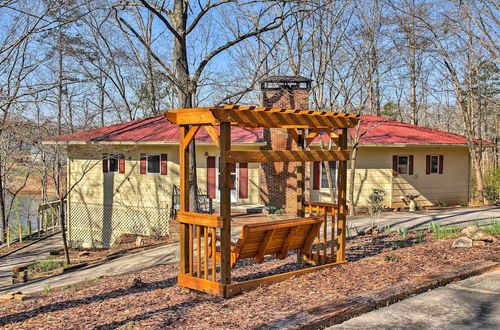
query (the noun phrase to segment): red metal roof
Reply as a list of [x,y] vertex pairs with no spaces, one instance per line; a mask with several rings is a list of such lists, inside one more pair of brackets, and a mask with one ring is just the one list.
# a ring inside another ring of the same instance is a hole
[[[48,141],[83,141],[90,142],[109,141],[132,142],[177,142],[179,138],[179,130],[177,125],[171,123],[163,116],[157,116],[85,131],[78,132],[53,138]],[[462,136],[411,124],[404,123],[375,116],[362,116],[360,132],[368,131],[361,138],[361,144],[413,144],[418,145],[439,144],[466,145],[466,138]],[[249,143],[256,142],[263,142],[263,128],[252,128],[232,127],[232,141]],[[211,138],[204,129],[200,129],[196,137],[196,141],[203,142],[212,142]]]
[[366,134],[361,137],[360,142],[363,144],[394,144],[398,143],[405,144],[414,144],[418,145],[425,144],[441,144],[464,145],[468,143],[465,137],[455,134],[397,121],[375,116],[362,116],[361,125],[359,132],[361,134],[366,131]]
[[[179,141],[179,126],[170,122],[163,115],[161,116],[146,118],[124,123],[63,135],[49,140],[50,141],[74,141],[97,142],[107,141],[118,142],[175,142]],[[231,133],[232,142],[262,142],[262,128],[254,128],[232,127]],[[203,142],[212,142],[211,138],[203,127],[198,132],[196,136],[196,141]]]

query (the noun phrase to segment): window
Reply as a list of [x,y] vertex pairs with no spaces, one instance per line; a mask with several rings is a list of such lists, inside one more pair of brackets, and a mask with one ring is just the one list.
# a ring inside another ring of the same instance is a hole
[[[323,189],[327,189],[329,188],[327,174],[325,164],[324,162],[321,162],[321,188]],[[337,162],[333,161],[328,161],[330,162],[326,162],[330,168],[330,172],[332,176],[333,183],[335,184],[336,180],[336,174]]]
[[122,173],[124,173],[124,155],[120,154],[104,154],[103,157],[103,172]]
[[398,156],[397,161],[397,173],[400,174],[408,174],[409,162],[409,156]]
[[437,155],[431,155],[430,158],[430,173],[433,174],[438,174],[439,172],[439,156]]
[[108,165],[109,167],[108,172],[118,172],[119,170],[119,156],[116,154],[110,154],[108,158]]
[[148,154],[147,157],[147,173],[152,174],[159,174],[160,172],[160,154]]

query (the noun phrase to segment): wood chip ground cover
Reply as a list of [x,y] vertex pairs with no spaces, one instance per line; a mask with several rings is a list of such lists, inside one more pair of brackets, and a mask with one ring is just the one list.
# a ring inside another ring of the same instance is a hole
[[[368,237],[357,238],[349,241],[348,248],[350,263],[298,277],[267,287],[254,290],[229,299],[224,299],[186,290],[176,286],[177,265],[163,265],[128,274],[91,281],[75,286],[41,293],[31,299],[0,308],[0,327],[21,329],[84,328],[106,329],[117,328],[186,328],[195,329],[218,328],[247,329],[285,318],[295,313],[364,293],[390,287],[395,284],[410,283],[429,273],[444,272],[456,266],[498,255],[500,251],[500,242],[480,244],[471,248],[451,249],[452,239],[434,240],[428,234],[420,244],[413,237],[403,240],[395,236],[380,235],[376,238]],[[245,276],[252,272],[265,271],[287,266],[296,256],[290,256],[283,261],[272,260],[260,265],[249,263],[239,266],[235,272],[235,276]],[[388,261],[387,254],[393,254],[397,261]],[[132,281],[139,277],[141,281],[132,288]],[[416,245],[397,248],[409,244]]]

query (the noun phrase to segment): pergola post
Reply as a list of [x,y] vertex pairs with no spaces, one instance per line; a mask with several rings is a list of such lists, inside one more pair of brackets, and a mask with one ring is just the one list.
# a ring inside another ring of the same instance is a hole
[[[304,199],[305,185],[305,164],[307,164],[303,161],[301,162],[297,162],[296,165],[297,191],[296,189],[297,197],[297,204],[296,209],[297,207],[296,213],[298,217],[305,217],[305,209],[303,203]],[[297,140],[297,147],[299,151],[304,150],[304,145],[305,129],[301,129],[298,135]]]
[[231,149],[231,124],[225,122],[220,124],[220,156],[221,156],[219,185],[221,198],[220,205],[220,214],[223,224],[221,231],[221,284],[231,284],[231,216],[230,193],[231,186],[230,165],[227,159],[229,152]]
[[[186,146],[186,136],[189,130],[189,126],[185,125],[180,125],[180,132],[179,156],[180,162],[180,211],[184,212],[189,211],[189,155],[188,150],[189,142]],[[189,225],[185,223],[180,223],[180,272],[184,274],[188,273],[190,264],[189,259],[193,257],[189,253],[188,239],[189,237]]]
[[[339,164],[337,176],[338,206],[338,212],[337,216],[338,221],[337,226],[338,247],[336,258],[337,262],[346,260],[345,254],[346,236],[346,214],[347,210],[346,203],[346,191],[347,187],[346,183],[347,175],[347,160],[340,160]],[[347,137],[348,131],[345,127],[339,130],[339,150],[347,150]]]

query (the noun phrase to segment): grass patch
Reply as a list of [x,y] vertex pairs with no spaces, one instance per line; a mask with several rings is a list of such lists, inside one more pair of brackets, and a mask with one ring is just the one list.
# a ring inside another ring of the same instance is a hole
[[59,268],[66,266],[65,262],[60,260],[54,260],[54,256],[51,256],[46,259],[39,260],[35,263],[29,266],[28,270],[32,272],[46,272]]
[[435,239],[438,239],[456,238],[460,236],[460,229],[459,229],[448,227],[441,226],[435,223],[436,222],[433,222],[429,223],[429,231],[433,234]]

